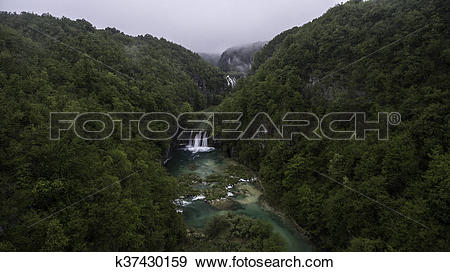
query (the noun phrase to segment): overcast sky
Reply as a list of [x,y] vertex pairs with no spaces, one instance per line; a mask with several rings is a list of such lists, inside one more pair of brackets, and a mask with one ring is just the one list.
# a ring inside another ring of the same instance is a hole
[[47,12],[57,17],[65,16],[74,19],[83,18],[90,22],[98,28],[114,27],[129,35],[149,34],[175,42],[197,52],[219,53],[232,46],[245,44],[257,41],[269,41],[277,34],[294,26],[302,25],[307,22],[322,15],[326,10],[345,0],[70,0],[0,0],[0,10],[17,12],[26,11],[41,14]]

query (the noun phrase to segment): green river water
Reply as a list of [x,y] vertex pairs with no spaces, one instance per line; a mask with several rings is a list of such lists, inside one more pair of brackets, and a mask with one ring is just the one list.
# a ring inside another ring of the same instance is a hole
[[[256,219],[260,219],[272,225],[274,232],[278,233],[285,241],[287,246],[287,250],[292,252],[309,251],[314,250],[309,241],[296,231],[295,227],[286,220],[285,220],[268,209],[265,209],[258,200],[261,193],[253,184],[247,182],[243,182],[236,185],[237,188],[245,188],[250,195],[234,197],[235,200],[240,204],[239,208],[232,211],[220,211],[213,207],[203,200],[191,201],[182,208],[184,219],[186,223],[195,228],[203,228],[212,217],[229,212],[234,212],[248,216]],[[194,154],[180,149],[176,151],[172,154],[172,159],[167,162],[166,166],[170,174],[176,176],[187,174],[195,174],[203,178],[213,174],[223,174],[227,167],[237,163],[231,159],[224,157],[219,151],[213,151],[205,153],[198,153]]]

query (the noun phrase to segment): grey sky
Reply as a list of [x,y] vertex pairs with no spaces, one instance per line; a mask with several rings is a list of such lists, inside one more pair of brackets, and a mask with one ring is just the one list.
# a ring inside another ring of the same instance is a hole
[[149,34],[158,37],[162,37],[182,45],[196,52],[218,53],[229,47],[253,42],[270,40],[277,34],[294,26],[303,24],[321,15],[329,8],[345,0],[124,0],[16,0],[0,0],[0,10],[17,12],[26,11],[40,14],[47,12],[58,17],[64,16],[73,19],[83,18],[90,22],[98,28],[114,27],[130,35]]

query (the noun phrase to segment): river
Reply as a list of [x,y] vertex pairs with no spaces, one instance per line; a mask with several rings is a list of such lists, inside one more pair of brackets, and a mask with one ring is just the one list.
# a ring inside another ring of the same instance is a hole
[[[234,186],[233,190],[244,190],[247,194],[236,196],[228,196],[240,204],[237,209],[229,210],[219,210],[209,204],[205,201],[201,199],[193,201],[190,198],[182,208],[184,219],[187,224],[195,228],[203,228],[208,221],[216,215],[232,212],[249,216],[256,219],[260,219],[268,223],[273,227],[273,231],[279,234],[286,243],[287,250],[291,252],[297,252],[312,251],[313,249],[310,242],[302,235],[297,231],[293,225],[273,212],[269,209],[264,208],[258,200],[262,193],[250,182],[240,182]],[[202,153],[192,153],[188,151],[179,149],[175,151],[166,165],[169,173],[174,176],[178,176],[188,174],[194,174],[202,178],[205,178],[211,175],[223,175],[226,168],[231,165],[236,165],[237,162],[225,157],[218,151],[214,151]]]

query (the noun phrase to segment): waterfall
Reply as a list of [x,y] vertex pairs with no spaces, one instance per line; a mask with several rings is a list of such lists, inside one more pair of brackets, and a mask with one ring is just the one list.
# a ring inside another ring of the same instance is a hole
[[205,134],[202,140],[202,147],[208,147],[208,141],[207,132],[205,132]]
[[230,75],[227,75],[226,78],[228,86],[231,86],[233,89],[234,87],[237,83],[237,81],[235,77],[231,77]]
[[191,135],[189,140],[189,144],[186,146],[186,150],[193,152],[191,153],[205,152],[209,152],[213,150],[215,149],[212,147],[208,147],[208,137],[207,132],[201,132],[197,133],[193,139],[192,138],[193,134],[191,130]]
[[201,137],[201,132],[197,134],[194,139],[194,145],[193,147],[197,149],[200,147]]
[[192,137],[193,131],[191,131],[189,142],[188,146],[192,146],[193,142],[192,141]]

